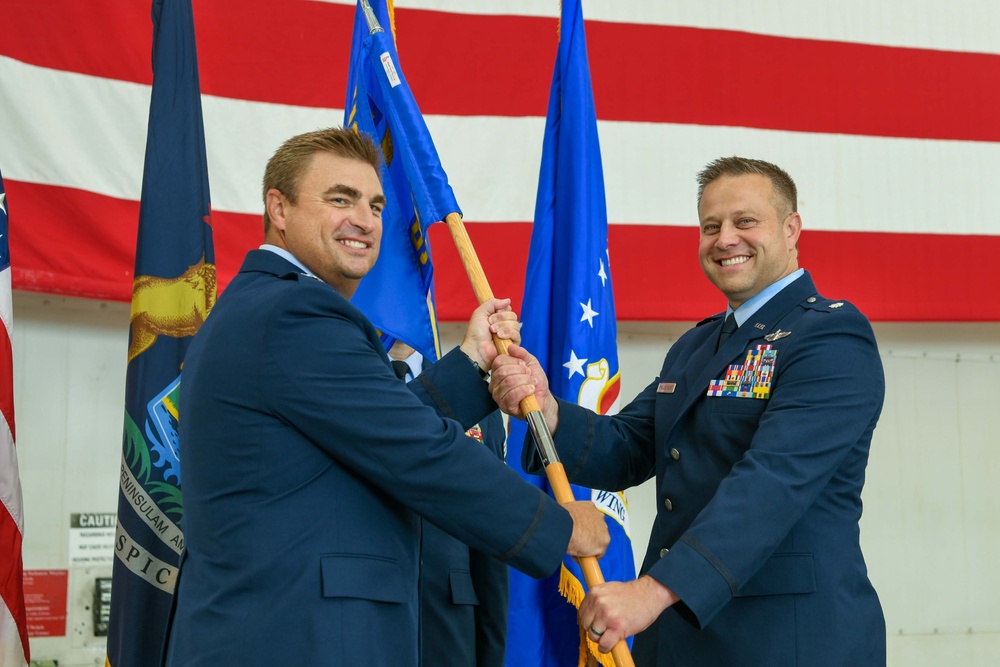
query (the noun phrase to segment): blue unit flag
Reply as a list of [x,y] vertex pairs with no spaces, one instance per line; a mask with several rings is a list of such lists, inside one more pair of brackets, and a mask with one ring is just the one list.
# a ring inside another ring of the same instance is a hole
[[[380,146],[384,158],[383,187],[387,201],[383,214],[383,234],[379,257],[374,267],[361,282],[352,301],[383,333],[383,342],[388,350],[394,340],[403,340],[430,360],[441,358],[433,296],[433,268],[427,234],[428,225],[444,220],[448,214],[461,212],[439,159],[430,134],[401,69],[393,38],[383,30],[371,31],[360,0],[356,11],[344,124],[370,134]],[[383,28],[392,29],[392,6],[384,0],[371,0],[372,14]]]

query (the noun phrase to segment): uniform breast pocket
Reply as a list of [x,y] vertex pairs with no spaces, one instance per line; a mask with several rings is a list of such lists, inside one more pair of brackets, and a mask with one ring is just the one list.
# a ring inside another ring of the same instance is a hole
[[707,398],[711,412],[728,414],[747,415],[759,417],[764,411],[768,404],[767,400],[739,397],[711,396]]
[[397,561],[378,557],[349,554],[327,555],[321,558],[321,572],[322,596],[328,598],[353,598],[392,603],[404,603],[407,598],[407,589],[404,585],[401,569]]

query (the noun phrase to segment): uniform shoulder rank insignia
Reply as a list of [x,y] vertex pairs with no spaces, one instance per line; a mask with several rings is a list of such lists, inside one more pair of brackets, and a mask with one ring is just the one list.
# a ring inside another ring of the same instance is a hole
[[769,334],[764,337],[766,341],[771,342],[778,340],[791,335],[791,332],[787,331],[783,331],[779,328],[778,330]]
[[744,363],[730,365],[723,379],[710,382],[707,393],[708,396],[717,396],[764,399],[769,399],[773,375],[775,368],[777,351],[770,345],[758,345],[753,349],[748,351]]
[[844,306],[844,302],[840,301],[832,303],[828,306],[831,309],[836,309]]

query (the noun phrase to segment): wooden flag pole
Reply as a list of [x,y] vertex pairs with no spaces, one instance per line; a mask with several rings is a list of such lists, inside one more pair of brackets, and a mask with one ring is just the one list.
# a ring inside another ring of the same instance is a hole
[[[551,435],[537,401],[532,394],[521,400],[519,405],[533,435],[544,465],[547,478],[557,502],[566,503],[575,501],[565,470],[558,458]],[[445,219],[464,267],[468,275],[476,297],[480,304],[494,297],[481,264],[459,214],[452,211]],[[588,589],[605,581],[596,557],[575,558],[582,570]],[[617,667],[635,667],[625,639],[621,639],[612,649],[611,654]],[[494,335],[493,339],[499,354],[507,354],[510,342]]]

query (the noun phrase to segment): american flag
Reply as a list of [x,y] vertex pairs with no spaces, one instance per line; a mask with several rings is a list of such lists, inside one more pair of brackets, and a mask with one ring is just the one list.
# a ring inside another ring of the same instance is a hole
[[22,580],[23,572],[22,552],[23,520],[22,495],[15,448],[15,427],[13,389],[11,272],[8,232],[8,210],[2,176],[0,174],[0,319],[3,323],[0,327],[0,601],[0,665],[18,667],[25,666],[30,657]]
[[[698,268],[694,173],[715,157],[736,154],[776,161],[797,179],[804,225],[800,259],[828,296],[850,298],[875,321],[1000,321],[989,262],[967,260],[969,247],[981,258],[1000,253],[1000,239],[990,196],[1000,169],[1000,41],[1000,10],[980,0],[841,0],[837,2],[629,2],[593,0],[586,3],[588,43],[604,164],[618,315],[622,320],[695,320],[724,306]],[[4,0],[0,63],[0,154],[25,227],[15,240],[14,288],[124,300],[131,295],[132,264],[150,87],[148,3],[111,0]],[[468,227],[497,295],[521,296],[552,63],[556,52],[559,3],[533,0],[401,0],[397,3],[398,53],[464,211]],[[265,160],[281,141],[297,132],[340,123],[355,3],[347,0],[215,0],[194,7],[221,288],[235,272],[245,250],[260,243],[260,178]],[[439,317],[463,321],[475,303],[446,230],[432,227]]]

